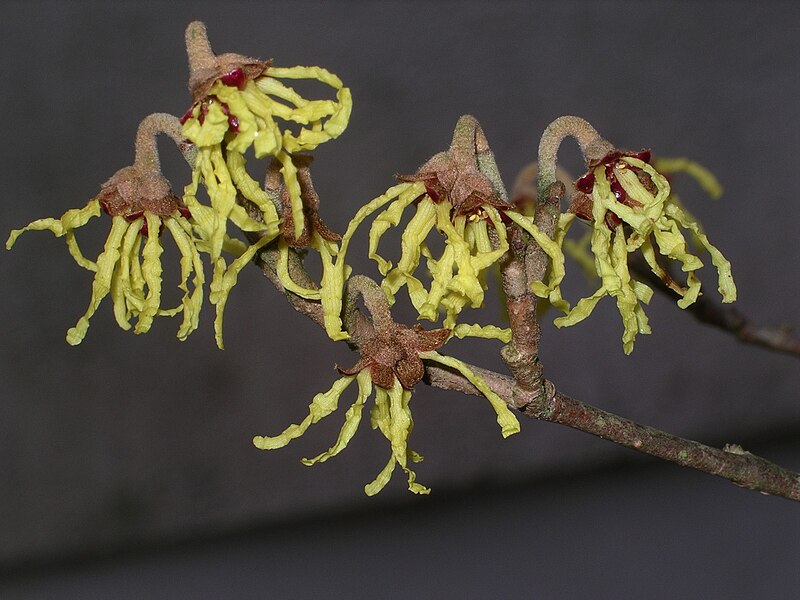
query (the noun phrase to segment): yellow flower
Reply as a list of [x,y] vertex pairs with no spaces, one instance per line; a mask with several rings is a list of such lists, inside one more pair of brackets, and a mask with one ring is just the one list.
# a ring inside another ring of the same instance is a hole
[[[318,66],[283,68],[271,67],[271,61],[260,61],[234,54],[216,55],[212,52],[203,23],[195,22],[187,27],[186,38],[190,64],[190,88],[195,102],[182,119],[184,135],[199,148],[192,185],[184,192],[187,205],[194,211],[198,184],[201,179],[208,189],[213,211],[201,224],[201,233],[210,242],[212,259],[216,260],[222,250],[228,218],[244,231],[256,231],[255,226],[244,212],[236,209],[236,191],[262,209],[264,223],[275,238],[278,218],[275,207],[245,170],[244,154],[251,146],[257,159],[268,156],[277,158],[291,199],[291,210],[296,237],[301,237],[304,221],[300,186],[292,156],[295,152],[312,150],[322,143],[339,136],[347,126],[352,105],[351,94],[337,76]],[[336,89],[336,100],[307,100],[282,81],[300,79],[319,81]]]
[[[67,343],[78,345],[85,336],[92,316],[105,296],[111,293],[116,321],[123,330],[130,330],[132,317],[137,320],[133,331],[138,334],[149,331],[155,316],[172,316],[183,312],[183,320],[177,335],[182,341],[197,328],[203,296],[203,266],[192,236],[192,226],[189,220],[190,214],[179,198],[172,194],[168,183],[158,172],[138,166],[130,166],[120,170],[103,185],[99,194],[83,208],[69,210],[59,219],[48,218],[36,220],[24,228],[12,231],[5,246],[10,249],[23,232],[33,230],[49,230],[58,237],[65,237],[69,251],[79,265],[95,273],[88,310],[67,333]],[[162,227],[170,232],[181,254],[181,281],[178,287],[185,293],[178,307],[161,309],[162,267],[160,258],[163,251],[161,239]],[[84,258],[73,232],[99,214],[101,209],[112,217],[112,227],[103,249],[95,262]],[[187,282],[193,272],[194,276],[191,291]]]
[[[649,302],[653,292],[648,286],[631,278],[628,267],[628,254],[639,249],[652,271],[681,296],[677,306],[685,308],[695,302],[700,292],[701,284],[695,273],[703,264],[697,256],[689,252],[681,229],[690,231],[699,244],[709,253],[718,273],[718,289],[724,302],[733,302],[737,297],[729,261],[710,243],[697,222],[686,212],[672,195],[667,179],[651,166],[649,150],[636,153],[613,152],[591,166],[590,170],[575,183],[578,192],[572,201],[569,214],[563,215],[559,224],[559,236],[562,240],[576,215],[592,224],[591,246],[596,270],[601,279],[601,286],[594,294],[581,300],[566,315],[555,320],[558,327],[574,325],[589,316],[599,300],[608,295],[615,298],[624,325],[623,348],[626,354],[631,353],[637,333],[651,333],[642,305]],[[657,255],[679,261],[683,272],[687,273],[686,286],[676,283],[660,263]]]
[[[329,298],[336,296],[336,290],[328,282],[337,246],[316,224],[307,227],[303,192],[296,162],[305,160],[294,153],[312,150],[322,143],[339,136],[347,126],[352,106],[351,94],[337,76],[320,67],[273,68],[270,61],[262,61],[236,54],[213,54],[203,23],[193,21],[185,31],[190,67],[189,87],[194,103],[181,120],[184,135],[198,148],[192,181],[184,190],[184,199],[195,218],[195,228],[215,264],[211,286],[211,302],[217,305],[216,341],[221,348],[222,310],[231,286],[235,283],[239,272],[253,257],[257,251],[282,233],[281,221],[292,224],[292,235],[278,243],[285,254],[299,242],[320,252],[324,269],[322,292],[311,289],[306,297],[322,297],[326,312],[326,328],[333,339],[347,338],[336,324],[339,317],[328,310]],[[267,157],[277,160],[288,198],[288,208],[270,196],[247,171],[245,154],[251,147],[256,159]],[[332,87],[336,93],[336,100],[307,100],[281,80],[313,80]],[[227,230],[229,222],[243,231],[258,233],[259,241],[251,245],[229,237]],[[280,270],[281,280],[289,291],[303,295],[305,291]],[[204,206],[197,197],[201,181],[206,186],[211,206]],[[259,213],[255,218],[239,203],[243,199],[255,204]],[[221,255],[223,249],[240,256],[229,266]]]
[[[343,237],[337,264],[344,265],[344,256],[352,236],[361,222],[377,211],[384,209],[374,218],[369,235],[369,257],[376,261],[383,277],[382,286],[391,303],[402,286],[406,287],[412,303],[423,320],[438,321],[440,310],[445,312],[444,326],[451,329],[457,337],[472,336],[496,338],[506,341],[510,340],[510,330],[489,326],[455,324],[464,307],[478,308],[484,304],[485,270],[497,262],[508,250],[507,222],[513,222],[528,232],[552,259],[550,283],[534,282],[534,288],[540,293],[560,298],[558,286],[563,275],[563,256],[558,245],[539,230],[530,218],[518,213],[506,199],[504,190],[480,170],[478,161],[490,159],[491,152],[480,126],[472,116],[464,116],[457,123],[450,149],[434,156],[411,175],[398,177],[404,182],[391,188],[358,211]],[[398,225],[406,209],[413,205],[416,212],[404,229],[401,239],[401,256],[396,266],[378,254],[379,241],[389,229]],[[445,248],[438,258],[434,257],[427,244],[427,238],[434,229],[445,236]],[[427,288],[416,272],[424,256],[432,281]]]
[[456,359],[438,354],[435,350],[446,342],[450,333],[447,328],[427,331],[418,326],[410,328],[393,323],[388,313],[383,315],[373,324],[362,323],[361,328],[352,332],[352,337],[361,354],[357,363],[350,369],[339,369],[343,376],[335,382],[327,392],[316,395],[309,407],[309,414],[301,423],[291,425],[279,435],[271,437],[255,436],[253,442],[257,448],[265,450],[280,448],[304,434],[311,425],[334,412],[343,393],[354,380],[358,383],[358,396],[346,413],[345,420],[335,444],[326,451],[312,458],[302,458],[303,464],[310,466],[327,460],[342,451],[349,443],[357,431],[365,404],[374,389],[376,402],[370,412],[372,429],[379,429],[390,443],[391,451],[389,461],[373,481],[365,486],[365,493],[371,496],[382,490],[398,466],[407,474],[409,491],[419,494],[427,494],[431,491],[416,481],[416,474],[408,464],[422,461],[422,456],[408,448],[408,439],[414,425],[409,403],[414,386],[423,378],[424,370],[423,359],[440,363],[462,373],[489,401],[496,413],[503,437],[519,432],[519,423],[504,401],[491,390],[484,380],[469,369],[466,364]]

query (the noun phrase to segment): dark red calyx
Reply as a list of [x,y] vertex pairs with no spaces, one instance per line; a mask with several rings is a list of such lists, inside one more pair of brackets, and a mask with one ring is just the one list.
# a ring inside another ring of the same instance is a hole
[[180,215],[187,219],[191,219],[192,215],[190,211],[189,208],[183,205],[179,205],[178,204],[177,209],[179,211]]
[[[144,211],[140,210],[123,216],[127,222],[132,222],[138,219],[142,218],[142,226],[138,233],[143,237],[147,237],[149,234],[149,230],[147,221],[144,217]],[[158,235],[161,236],[165,227],[163,221],[160,220],[160,225]]]
[[235,87],[241,90],[243,89],[246,83],[246,78],[243,69],[238,66],[218,79],[225,85]]
[[604,218],[604,221],[606,225],[611,231],[615,231],[618,225],[622,222],[620,218],[614,213],[610,211],[606,211]]
[[[143,217],[145,211],[139,210],[124,215],[124,219],[129,223]],[[144,222],[146,227],[146,219]]]
[[645,163],[650,163],[651,157],[651,150],[644,150],[634,153],[628,153],[624,155],[640,160]]
[[203,125],[206,117],[209,111],[209,103],[210,102],[206,101],[200,104],[200,110],[198,116],[198,121],[200,125]]
[[440,203],[440,196],[438,192],[430,185],[426,181],[425,187],[426,193],[431,199],[435,203]]

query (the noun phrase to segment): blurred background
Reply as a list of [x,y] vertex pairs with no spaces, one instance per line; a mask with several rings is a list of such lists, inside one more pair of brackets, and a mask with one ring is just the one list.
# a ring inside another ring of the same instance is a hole
[[[531,597],[793,597],[800,593],[800,505],[737,488],[726,481],[661,463],[561,426],[523,421],[521,434],[502,440],[487,401],[419,386],[412,401],[416,424],[410,446],[427,456],[416,472],[432,496],[412,496],[399,475],[374,499],[361,491],[386,462],[389,450],[384,439],[364,425],[343,454],[309,469],[298,460],[326,449],[335,439],[342,417],[330,416],[285,449],[264,453],[251,446],[253,434],[273,435],[302,418],[313,395],[331,386],[335,363],[352,364],[350,352],[293,311],[254,267],[243,272],[225,311],[226,350],[215,349],[209,305],[199,330],[180,344],[175,319],[159,319],[146,337],[119,330],[105,300],[80,347],[70,348],[63,336],[85,310],[92,276],[75,265],[61,240],[48,233],[28,233],[0,257],[3,370],[0,387],[0,598],[224,598],[260,593],[269,597]],[[546,124],[562,114],[580,114],[617,146],[697,159],[716,174],[726,189],[722,199],[710,202],[689,178],[675,177],[674,187],[734,266],[741,312],[759,323],[800,325],[797,172],[800,12],[795,3],[381,2],[198,2],[4,2],[0,31],[2,145],[0,227],[4,231],[84,205],[112,173],[132,162],[136,124],[151,111],[181,114],[190,106],[182,31],[191,19],[206,21],[214,50],[270,58],[279,66],[318,64],[338,74],[354,93],[354,112],[346,134],[315,152],[314,177],[327,224],[341,232],[356,209],[447,145],[459,114],[472,113],[481,121],[508,187],[534,154]],[[549,378],[569,395],[629,418],[713,445],[734,442],[794,470],[800,470],[800,377],[797,359],[741,345],[728,335],[699,324],[660,296],[647,309],[654,335],[638,337],[633,356],[621,352],[621,326],[612,301],[603,301],[589,321],[560,331],[545,317],[542,360]],[[497,343],[448,344],[451,353],[477,365],[503,370]],[[77,233],[87,256],[96,256],[109,229],[99,218]],[[162,161],[176,191],[190,175],[172,146],[162,141]],[[355,270],[375,275],[363,237],[352,254]],[[573,300],[590,291],[574,265],[566,289]],[[566,167],[579,175],[579,151],[567,142],[560,154]],[[716,296],[715,272],[705,268],[705,293]],[[499,314],[498,302],[490,302],[486,314]]]

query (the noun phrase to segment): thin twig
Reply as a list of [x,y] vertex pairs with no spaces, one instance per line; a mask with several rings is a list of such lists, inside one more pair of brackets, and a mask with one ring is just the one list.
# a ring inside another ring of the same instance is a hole
[[[546,401],[527,407],[525,414],[534,419],[565,425],[649,455],[726,479],[741,487],[793,500],[800,501],[800,475],[743,450],[738,445],[728,445],[723,449],[716,449],[694,441],[681,438],[618,416],[562,394],[551,387],[552,393]],[[476,395],[481,393],[459,374],[442,367],[429,365],[427,369],[425,381],[435,387]],[[512,407],[511,393],[514,387],[514,380],[500,374],[470,366],[472,370],[484,378],[493,390]]]
[[[789,327],[781,327],[777,328],[761,326],[753,323],[734,308],[725,306],[705,295],[700,295],[696,301],[684,310],[694,316],[698,321],[721,329],[733,335],[741,342],[758,346],[800,358],[800,340]],[[654,274],[641,256],[635,255],[630,258],[630,269],[638,279],[646,283],[656,290],[675,300],[680,299],[679,295]]]

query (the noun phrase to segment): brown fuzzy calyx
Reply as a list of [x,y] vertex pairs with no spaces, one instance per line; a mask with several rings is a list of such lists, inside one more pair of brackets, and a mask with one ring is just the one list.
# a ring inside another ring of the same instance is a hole
[[127,218],[138,218],[144,210],[161,217],[171,216],[177,209],[184,215],[188,214],[188,210],[179,197],[173,194],[168,181],[160,173],[141,170],[134,166],[130,166],[122,168],[101,186],[101,190],[97,197],[102,209],[111,216],[123,216]]
[[357,363],[349,369],[337,367],[342,374],[355,375],[367,367],[370,371],[370,376],[374,384],[385,389],[391,388],[394,384],[395,376],[404,389],[411,389],[424,377],[425,367],[418,353],[436,350],[445,344],[451,333],[450,329],[425,330],[419,324],[410,328],[393,323],[389,326],[378,331],[371,328],[369,332],[354,332],[353,339],[359,349],[360,357]]
[[409,175],[396,175],[397,179],[406,182],[423,182],[427,193],[433,202],[439,202],[445,197],[452,203],[454,216],[473,214],[480,210],[483,205],[488,204],[499,209],[509,209],[513,206],[500,198],[491,182],[478,168],[477,155],[491,153],[488,143],[478,122],[472,116],[465,116],[460,119],[456,127],[450,147],[447,151],[436,154],[419,168],[416,173]]
[[234,53],[227,53],[220,55],[215,55],[211,48],[205,25],[198,20],[189,24],[186,31],[186,45],[190,70],[188,88],[194,102],[198,102],[207,96],[211,87],[216,81],[221,79],[227,85],[233,85],[241,89],[247,81],[255,79],[271,66],[271,59],[261,60]]

